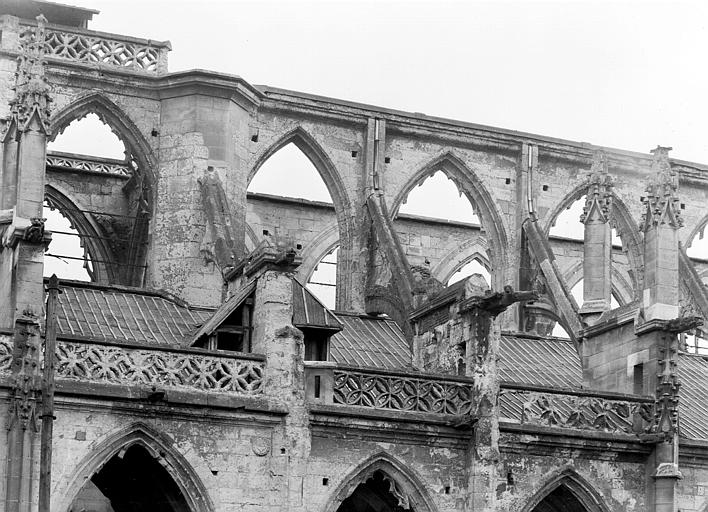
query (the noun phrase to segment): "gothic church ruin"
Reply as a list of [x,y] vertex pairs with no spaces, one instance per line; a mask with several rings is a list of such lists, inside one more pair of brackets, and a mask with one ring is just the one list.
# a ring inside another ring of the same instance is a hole
[[[708,505],[708,361],[703,325],[708,315],[708,256],[695,251],[708,221],[708,166],[672,159],[666,146],[641,154],[251,84],[240,77],[204,70],[168,72],[169,43],[93,31],[89,24],[96,11],[36,0],[2,2],[0,13],[0,116],[3,120],[0,162],[0,412],[6,441],[0,442],[0,500],[6,512],[301,512],[502,511],[525,512],[706,512]],[[315,201],[253,192],[248,184],[286,146],[300,153],[316,170],[332,201]],[[449,179],[473,208],[475,219],[455,222],[406,213],[405,199],[437,172]],[[125,147],[124,155],[105,157],[52,149],[71,124],[90,118],[107,127]],[[77,266],[86,275],[47,280],[56,260]],[[570,211],[575,215],[576,234],[558,234],[553,226]],[[60,240],[72,240],[79,252],[64,252]],[[50,213],[65,224],[50,225]]]

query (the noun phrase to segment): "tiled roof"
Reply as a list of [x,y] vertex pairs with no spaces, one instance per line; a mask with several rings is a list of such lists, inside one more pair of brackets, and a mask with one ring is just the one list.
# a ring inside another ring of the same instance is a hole
[[297,279],[293,278],[293,286],[292,290],[293,300],[293,325],[297,327],[314,327],[337,331],[342,330],[342,325],[335,315],[301,283]]
[[[580,359],[572,342],[559,339],[545,339],[515,335],[504,334],[501,341],[499,365],[500,378],[502,381],[562,388],[580,388],[582,383],[582,373]],[[679,377],[681,382],[679,406],[681,435],[688,438],[708,440],[708,357],[680,353],[678,368]],[[504,395],[500,401],[500,416],[514,418],[518,416],[522,403],[519,397],[512,395]]]
[[116,339],[125,341],[164,344],[187,344],[195,331],[210,316],[212,312],[191,309],[161,295],[95,286],[73,286],[62,282],[57,313],[58,336],[80,336],[98,340]]
[[341,364],[392,369],[399,369],[410,368],[412,359],[409,346],[397,324],[392,319],[357,315],[337,312],[337,316],[344,328],[330,339],[330,353],[333,361]]
[[500,343],[500,356],[498,366],[501,381],[567,388],[580,387],[582,383],[582,369],[580,359],[574,346],[570,340],[554,338],[542,338],[530,336],[503,334]]
[[679,405],[680,413],[680,431],[685,437],[708,440],[708,358],[696,355],[680,354],[679,359],[678,371],[681,384]]

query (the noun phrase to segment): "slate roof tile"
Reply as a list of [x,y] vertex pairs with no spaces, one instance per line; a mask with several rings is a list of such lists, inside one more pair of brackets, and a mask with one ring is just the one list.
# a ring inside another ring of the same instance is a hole
[[63,283],[58,305],[58,335],[86,337],[97,340],[108,340],[115,339],[136,342],[164,344],[187,344],[190,340],[190,336],[213,312],[189,308],[160,295],[93,286],[68,286]]
[[343,329],[330,338],[330,353],[333,361],[342,364],[390,369],[406,369],[412,366],[411,352],[409,346],[397,324],[391,319],[336,312],[337,317],[343,325]]

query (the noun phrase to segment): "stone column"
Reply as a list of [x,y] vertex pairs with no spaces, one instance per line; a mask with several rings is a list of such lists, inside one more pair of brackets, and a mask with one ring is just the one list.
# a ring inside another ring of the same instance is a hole
[[253,352],[266,355],[266,370],[263,388],[266,395],[286,405],[289,412],[285,419],[283,435],[286,459],[282,501],[290,511],[305,510],[304,485],[310,448],[309,417],[305,399],[304,346],[303,333],[293,325],[292,278],[301,260],[296,254],[293,247],[285,241],[270,245],[264,244],[256,248],[251,255],[251,263],[247,264],[244,270],[246,277],[257,281],[255,295],[252,348]]
[[12,356],[12,390],[9,403],[7,429],[8,456],[6,470],[5,511],[10,512],[29,512],[37,507],[37,459],[36,446],[38,428],[36,411],[41,389],[40,358],[41,347],[40,330],[40,317],[44,298],[43,287],[44,251],[51,238],[44,231],[44,220],[41,216],[44,196],[46,144],[48,132],[50,89],[45,77],[44,46],[44,29],[46,20],[40,15],[34,36],[27,39],[20,48],[15,85],[15,95],[10,104],[10,115],[7,134],[4,139],[2,215],[0,213],[0,228],[2,248],[0,254],[0,326],[14,328],[14,344]]
[[612,177],[608,175],[607,160],[604,152],[599,151],[594,154],[590,181],[590,185],[580,220],[584,225],[584,253],[583,268],[584,284],[583,303],[579,312],[588,323],[594,323],[599,317],[601,313],[610,309],[612,283],[611,278],[611,257],[612,253],[611,236],[611,229],[609,220],[612,196]]
[[497,467],[500,458],[499,451],[498,407],[499,381],[496,361],[498,356],[500,337],[500,324],[495,319],[515,302],[537,299],[538,295],[534,292],[514,292],[511,286],[506,286],[504,292],[489,292],[482,276],[474,273],[466,282],[464,299],[459,305],[459,310],[463,323],[463,332],[467,333],[465,361],[466,375],[474,378],[476,391],[475,432],[468,450],[468,499],[466,510],[495,510],[497,479]]
[[672,148],[658,147],[653,151],[652,175],[646,189],[646,195],[643,199],[646,209],[642,219],[642,229],[644,233],[644,287],[642,297],[642,312],[644,321],[676,319],[679,315],[678,230],[684,224],[680,212],[678,195],[678,174],[672,170],[667,154]]

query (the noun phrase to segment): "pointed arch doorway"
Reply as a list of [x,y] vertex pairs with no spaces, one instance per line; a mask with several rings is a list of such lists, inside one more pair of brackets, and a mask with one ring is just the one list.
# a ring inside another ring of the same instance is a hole
[[145,447],[139,444],[134,444],[116,454],[98,471],[86,483],[79,492],[70,507],[69,512],[190,512],[190,508],[182,492],[168,472]]
[[577,497],[565,486],[561,485],[551,492],[532,509],[532,512],[590,512]]
[[399,512],[412,511],[413,509],[408,502],[400,493],[396,488],[395,484],[381,471],[375,471],[367,480],[359,484],[348,498],[343,501],[336,512]]

